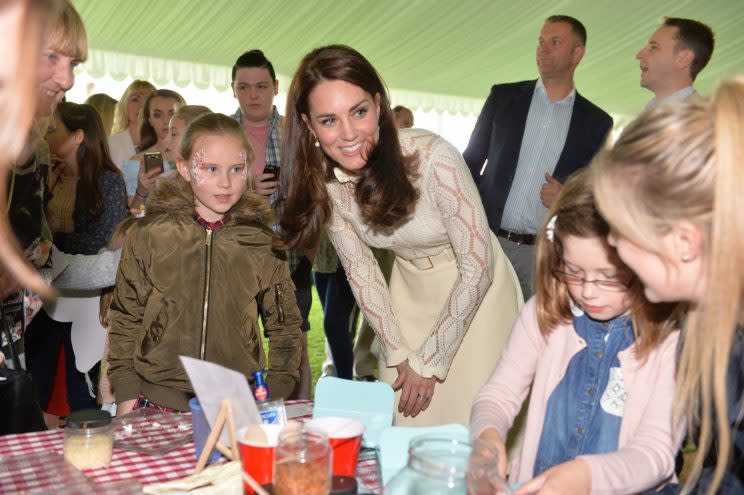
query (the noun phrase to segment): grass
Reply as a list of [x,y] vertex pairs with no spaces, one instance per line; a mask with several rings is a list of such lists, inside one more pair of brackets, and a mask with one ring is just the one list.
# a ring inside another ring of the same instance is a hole
[[325,359],[325,337],[323,327],[323,313],[316,289],[313,285],[312,291],[313,299],[309,319],[311,328],[307,335],[308,339],[308,352],[312,374],[313,394],[314,396],[314,385],[320,377],[322,370],[322,364]]

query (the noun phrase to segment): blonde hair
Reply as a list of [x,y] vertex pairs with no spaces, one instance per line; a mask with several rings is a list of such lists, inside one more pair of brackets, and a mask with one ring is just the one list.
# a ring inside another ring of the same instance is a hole
[[674,412],[675,426],[686,418],[690,432],[698,430],[697,451],[690,477],[682,492],[689,493],[700,474],[705,456],[711,445],[715,425],[718,429],[717,446],[718,459],[708,493],[714,493],[719,487],[732,451],[731,432],[728,416],[726,381],[731,349],[740,320],[744,290],[744,208],[742,164],[744,160],[744,77],[739,76],[723,81],[711,101],[693,100],[662,106],[642,115],[623,132],[613,149],[602,153],[594,163],[595,190],[601,211],[620,235],[668,261],[669,256],[661,251],[655,241],[682,220],[694,223],[704,235],[703,248],[706,265],[703,300],[695,301],[689,310],[686,331],[677,370],[677,385]]
[[84,103],[94,107],[98,113],[100,117],[107,137],[111,135],[115,108],[118,102],[113,98],[106,94],[102,93],[98,93],[91,95],[86,99]]
[[[21,9],[19,23],[23,28],[18,31],[18,40],[5,40],[11,47],[15,41],[17,47],[16,52],[11,57],[15,56],[15,65],[10,72],[15,76],[8,79],[6,87],[0,88],[0,149],[0,167],[5,167],[19,155],[27,141],[26,135],[30,128],[36,109],[36,97],[38,90],[37,71],[38,67],[36,61],[39,56],[43,32],[50,14],[55,12],[52,1],[34,0],[15,0],[0,3],[0,11],[13,8],[19,3]],[[12,62],[4,60],[5,65]],[[31,59],[35,63],[28,63]]]
[[[554,277],[554,270],[560,268],[563,258],[563,239],[568,236],[583,238],[599,238],[621,274],[630,271],[615,254],[613,249],[605,243],[610,227],[598,212],[592,191],[589,170],[585,168],[578,171],[566,180],[558,197],[549,210],[544,228],[539,231],[536,241],[536,306],[538,325],[542,334],[547,336],[559,325],[572,321],[571,300],[566,283]],[[674,330],[673,305],[651,304],[643,295],[643,287],[634,277],[628,289],[632,326],[637,339],[635,350],[637,358],[643,359]],[[554,216],[555,222],[552,228],[552,240],[548,240],[547,225]]]
[[217,113],[207,113],[196,118],[189,124],[184,134],[179,152],[182,158],[187,161],[191,159],[193,151],[193,147],[199,138],[206,135],[233,135],[241,140],[247,155],[246,158],[247,166],[250,167],[254,160],[255,156],[245,134],[236,120],[223,114]]
[[[132,227],[140,220],[136,217],[128,217],[118,224],[115,228],[107,245],[107,249],[114,251],[122,248],[125,242],[127,234]],[[109,310],[114,294],[114,286],[101,290],[101,295],[99,301],[99,319],[102,326],[108,328],[110,324]]]
[[136,92],[146,92],[148,95],[156,90],[155,86],[148,81],[140,80],[134,80],[125,90],[121,98],[117,103],[114,112],[114,119],[111,134],[114,135],[122,132],[126,130],[130,124],[127,112],[127,103],[132,94]]
[[17,159],[26,144],[36,108],[36,98],[38,90],[37,70],[42,38],[48,20],[55,11],[56,2],[52,0],[16,0],[0,2],[0,15],[10,15],[3,10],[17,8],[21,9],[16,24],[20,27],[17,40],[3,40],[7,48],[5,64],[14,64],[11,71],[12,75],[0,90],[0,206],[2,210],[0,217],[0,264],[22,285],[46,297],[51,297],[53,292],[24,257],[11,229],[7,214],[10,202],[7,185],[13,181],[7,176],[12,168],[12,162]]
[[60,53],[77,59],[83,62],[87,59],[88,53],[88,43],[86,30],[83,22],[79,14],[75,9],[70,0],[59,0],[59,7],[53,15],[47,28],[45,42],[48,47]]
[[179,119],[183,121],[188,125],[195,119],[200,116],[205,114],[212,113],[208,107],[201,105],[183,105],[177,109],[171,119]]

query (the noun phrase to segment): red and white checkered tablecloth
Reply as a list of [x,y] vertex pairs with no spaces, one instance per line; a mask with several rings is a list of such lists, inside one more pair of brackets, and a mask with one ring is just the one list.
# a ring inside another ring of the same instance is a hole
[[[135,479],[143,485],[174,480],[188,476],[194,470],[195,462],[193,440],[168,453],[157,457],[137,452],[115,448],[110,464],[103,468],[84,470],[84,474],[89,480],[98,485],[105,485]],[[45,453],[59,456],[50,458],[57,462],[62,457],[64,430],[59,429],[50,431],[13,435],[0,436],[0,464],[9,465],[10,459],[4,456],[18,456]],[[0,465],[0,494],[19,493],[32,490],[55,489],[75,483],[74,472],[67,478],[57,469],[37,469],[19,468],[12,470],[4,469]],[[375,459],[364,459],[359,462],[357,477],[360,482],[360,493],[382,493],[382,488]],[[310,417],[312,410],[312,401],[288,401],[288,417],[304,420]]]

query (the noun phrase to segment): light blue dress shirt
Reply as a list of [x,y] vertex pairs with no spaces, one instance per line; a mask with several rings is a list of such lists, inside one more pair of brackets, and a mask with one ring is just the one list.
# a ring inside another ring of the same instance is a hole
[[542,81],[538,78],[530,106],[521,145],[518,162],[513,182],[506,202],[500,228],[521,233],[536,233],[541,226],[547,211],[540,198],[540,191],[545,181],[544,173],[552,175],[564,147],[571,119],[576,92],[574,88],[563,100],[552,102],[549,98]]

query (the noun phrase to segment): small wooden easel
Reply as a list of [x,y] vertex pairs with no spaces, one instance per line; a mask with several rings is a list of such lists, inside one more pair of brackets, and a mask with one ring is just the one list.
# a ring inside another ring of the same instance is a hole
[[[206,465],[208,458],[215,448],[223,455],[231,460],[239,460],[239,451],[237,445],[236,437],[231,404],[230,400],[226,398],[221,401],[219,412],[214,425],[206,441],[193,473],[198,473],[202,471]],[[219,438],[222,431],[225,426],[226,422],[230,441],[230,449],[219,442]]]
[[[204,447],[194,470],[194,474],[200,473],[205,468],[207,460],[210,455],[215,448],[223,455],[232,461],[240,461],[240,455],[237,444],[231,404],[230,399],[226,398],[221,401],[219,412],[214,425],[205,443]],[[269,495],[267,491],[260,485],[247,473],[243,472],[242,476],[244,481],[250,485],[258,495]],[[230,449],[219,442],[219,437],[226,423],[227,425],[230,442]]]

